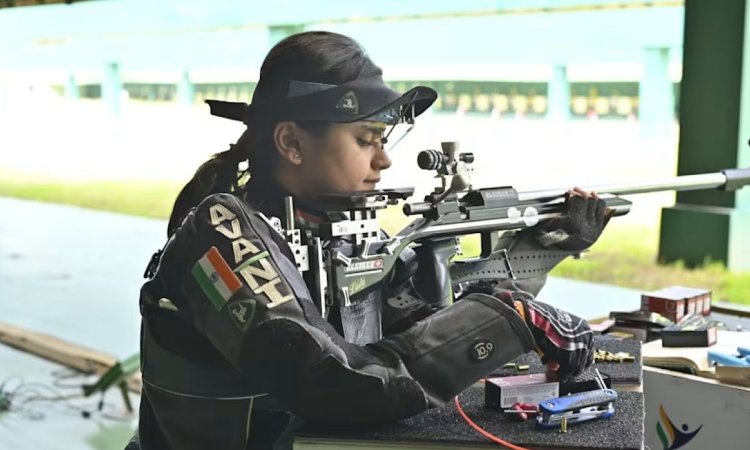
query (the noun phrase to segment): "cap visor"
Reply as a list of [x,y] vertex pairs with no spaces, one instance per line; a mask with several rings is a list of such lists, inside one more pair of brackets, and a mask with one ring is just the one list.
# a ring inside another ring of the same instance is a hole
[[436,100],[438,95],[436,91],[431,88],[424,86],[418,86],[409,90],[390,103],[389,103],[373,112],[365,113],[357,117],[352,117],[352,122],[364,120],[382,122],[388,124],[395,124],[410,121],[421,114],[431,106]]

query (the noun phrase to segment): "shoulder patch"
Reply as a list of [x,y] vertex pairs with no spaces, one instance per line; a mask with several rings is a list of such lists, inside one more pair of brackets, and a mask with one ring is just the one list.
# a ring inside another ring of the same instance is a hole
[[[220,235],[228,241],[231,246],[231,252],[227,252],[227,258],[232,260],[233,271],[217,251],[213,258],[219,260],[214,267],[205,261],[202,265],[197,263],[193,273],[206,294],[217,309],[221,310],[235,292],[244,286],[249,287],[259,305],[271,309],[293,299],[291,290],[279,273],[277,268],[264,244],[263,237],[256,235],[251,223],[253,219],[253,214],[245,214],[244,207],[236,197],[218,198],[229,194],[214,194],[212,203],[208,203],[208,223]],[[234,310],[241,315],[241,309],[238,305]],[[232,208],[236,205],[237,209]]]
[[233,322],[242,332],[246,332],[253,321],[256,309],[256,301],[249,299],[244,300],[240,300],[229,304],[227,310]]
[[248,285],[254,294],[262,294],[270,301],[265,306],[270,309],[282,304],[293,299],[294,297],[286,283],[279,275],[274,264],[272,262],[268,251],[264,251],[255,255],[248,259],[235,269]]
[[234,293],[242,287],[241,281],[233,272],[216,247],[212,247],[193,265],[192,274],[205,294],[217,310],[221,310]]

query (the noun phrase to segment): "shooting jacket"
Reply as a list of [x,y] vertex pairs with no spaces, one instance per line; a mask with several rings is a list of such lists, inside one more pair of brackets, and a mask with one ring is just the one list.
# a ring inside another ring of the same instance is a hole
[[514,310],[492,296],[473,293],[443,309],[426,308],[423,303],[390,297],[406,290],[414,297],[420,296],[408,281],[414,267],[371,299],[382,313],[382,324],[374,341],[353,343],[341,336],[348,316],[340,312],[329,324],[314,305],[304,279],[297,270],[289,246],[262,215],[281,217],[277,199],[251,200],[257,194],[249,191],[236,194],[216,194],[207,198],[186,216],[164,247],[154,275],[141,289],[143,393],[141,399],[139,432],[141,449],[291,449],[292,430],[301,419],[312,422],[357,426],[398,420],[443,404],[486,374],[534,347],[529,328]]

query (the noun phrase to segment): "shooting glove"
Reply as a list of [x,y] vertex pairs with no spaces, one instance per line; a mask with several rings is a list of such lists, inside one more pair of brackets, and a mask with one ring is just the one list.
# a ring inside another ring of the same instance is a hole
[[585,320],[544,303],[532,300],[524,300],[514,299],[514,305],[517,311],[521,314],[532,333],[543,363],[557,362],[560,368],[556,371],[559,381],[580,374],[583,370],[591,365],[593,361],[593,333]]
[[515,309],[522,318],[530,330],[535,342],[536,350],[540,355],[543,364],[554,362],[558,363],[559,367],[556,372],[558,379],[562,380],[579,374],[593,363],[593,334],[587,322],[576,316],[541,302],[536,301],[527,293],[510,291],[498,287],[493,283],[479,283],[469,287],[464,293],[479,292],[492,295]]
[[591,246],[600,236],[610,217],[603,199],[593,196],[587,198],[577,194],[568,193],[565,200],[566,210],[565,214],[560,217],[539,225],[536,237],[539,242],[546,247],[553,246],[565,251],[582,251]]

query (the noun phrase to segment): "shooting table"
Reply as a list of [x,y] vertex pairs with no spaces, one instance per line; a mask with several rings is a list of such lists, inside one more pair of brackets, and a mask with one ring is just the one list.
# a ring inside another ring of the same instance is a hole
[[[644,399],[641,391],[642,373],[640,342],[633,340],[620,341],[597,336],[594,348],[601,348],[612,352],[625,351],[635,355],[635,362],[625,363],[595,363],[596,367],[603,373],[609,374],[619,397],[615,404],[616,414],[611,419],[599,420],[568,427],[568,433],[562,433],[558,430],[540,430],[531,419],[526,422],[514,422],[501,412],[484,406],[484,387],[476,385],[459,394],[459,400],[464,410],[471,419],[487,431],[513,444],[532,449],[644,449]],[[471,428],[459,414],[453,402],[446,405],[398,422],[367,429],[329,428],[308,425],[300,429],[295,436],[294,450],[355,449],[359,450],[380,449],[437,449],[460,448],[501,448]],[[544,368],[535,354],[530,353],[520,356],[515,362],[532,365],[528,371],[518,372],[513,369],[497,371],[501,375],[543,372]]]
[[[750,331],[739,332],[719,330],[716,344],[709,347],[683,347],[677,348],[663,347],[660,339],[643,345],[644,362],[648,365],[644,367],[644,393],[647,397],[646,412],[647,424],[645,438],[646,443],[652,450],[685,443],[684,448],[697,449],[748,450],[750,438],[750,429],[748,419],[750,415],[750,367],[712,367],[708,360],[708,350],[734,354],[738,346],[750,346]],[[750,330],[750,318],[722,318],[722,322],[742,324],[744,329]],[[672,429],[672,435],[659,434],[657,423],[662,431]],[[717,319],[720,315],[712,313],[712,318]],[[695,372],[695,375],[674,371]],[[658,367],[675,369],[664,370]]]

